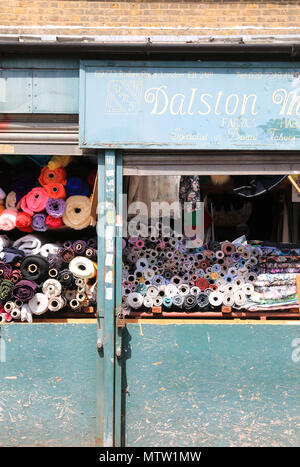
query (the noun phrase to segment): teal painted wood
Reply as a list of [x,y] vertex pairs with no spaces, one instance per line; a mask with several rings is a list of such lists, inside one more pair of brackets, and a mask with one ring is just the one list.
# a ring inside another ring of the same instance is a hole
[[127,385],[126,432],[126,446],[298,446],[300,441],[299,423],[300,363],[300,327],[296,325],[200,324],[186,324],[161,325],[143,324],[141,330],[138,324],[128,324],[124,346],[124,381]]
[[79,70],[70,68],[43,69],[0,69],[0,113],[55,113],[73,114],[78,113],[79,99]]
[[[123,183],[122,158],[122,154],[117,152],[116,157],[116,212],[117,216],[116,229],[116,276],[115,280],[116,286],[115,294],[116,298],[116,310],[115,315],[117,315],[122,303],[122,261],[119,260],[122,258],[122,222],[121,224],[123,207],[122,201]],[[116,328],[115,331],[116,336],[115,339],[115,343],[116,353],[119,355],[115,363],[115,423],[114,432],[115,446],[121,446],[122,442],[121,420],[122,414],[122,400],[121,395],[122,379],[122,338],[123,328]]]
[[212,62],[98,61],[87,61],[82,63],[80,112],[82,116],[80,127],[80,143],[82,147],[150,149],[221,149],[298,150],[300,137],[300,97],[297,93],[300,81],[300,64],[277,62],[267,63]]
[[[98,276],[98,293],[100,309],[100,316],[103,311],[103,318],[100,318],[100,326],[103,330],[103,350],[99,352],[99,356],[102,360],[99,369],[101,368],[102,375],[101,386],[98,390],[100,399],[100,431],[100,443],[104,446],[110,447],[114,445],[114,389],[115,355],[115,266],[115,202],[116,162],[115,151],[111,150],[105,151],[104,156],[100,155],[98,161],[98,184],[99,188],[98,195],[98,249],[100,249]],[[100,373],[97,378],[101,378]]]
[[[96,435],[96,376],[95,372],[96,364],[96,322],[89,324],[18,324],[16,323],[1,326],[1,343],[5,342],[5,346],[1,345],[2,352],[0,367],[0,446],[94,446]],[[5,347],[5,355],[2,354]]]
[[[98,253],[98,272],[97,295],[97,346],[101,347],[98,352],[97,358],[96,379],[97,383],[96,394],[96,433],[99,444],[103,444],[104,435],[103,430],[104,426],[103,422],[104,418],[104,393],[103,389],[104,381],[104,355],[103,350],[105,334],[104,331],[104,289],[103,285],[104,279],[104,270],[105,252],[103,223],[98,223],[97,231]],[[98,199],[99,205],[103,206],[105,198],[104,189],[104,183],[100,183],[105,180],[105,167],[104,154],[99,152],[98,157],[98,167],[97,171],[98,175]],[[98,214],[103,216],[103,212],[99,211]]]

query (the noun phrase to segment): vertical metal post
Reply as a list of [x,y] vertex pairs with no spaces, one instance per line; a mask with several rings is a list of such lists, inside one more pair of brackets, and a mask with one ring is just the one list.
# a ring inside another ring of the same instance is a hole
[[[122,216],[123,208],[122,202],[123,182],[122,178],[123,174],[122,167],[122,155],[119,151],[116,155],[116,272],[115,276],[116,292],[116,298],[115,317],[116,317],[121,306],[122,300],[122,234],[123,220]],[[115,446],[121,446],[121,432],[122,428],[121,417],[122,417],[121,410],[121,397],[122,385],[121,381],[122,371],[122,328],[115,327],[115,331],[116,349],[117,357],[115,365]]]
[[97,343],[98,351],[97,378],[98,382],[97,393],[97,435],[100,439],[100,444],[106,447],[110,447],[114,445],[114,388],[115,354],[115,204],[116,198],[115,194],[116,176],[116,158],[114,150],[107,150],[104,154],[99,152],[98,161],[98,246],[99,258],[98,281],[98,330]]

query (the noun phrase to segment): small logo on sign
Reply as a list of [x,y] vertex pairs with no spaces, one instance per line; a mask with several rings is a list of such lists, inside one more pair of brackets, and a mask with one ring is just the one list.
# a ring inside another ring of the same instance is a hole
[[133,115],[138,113],[140,107],[140,103],[142,86],[142,82],[133,80],[113,80],[108,83],[107,99],[106,104],[106,113],[108,114],[129,115]]

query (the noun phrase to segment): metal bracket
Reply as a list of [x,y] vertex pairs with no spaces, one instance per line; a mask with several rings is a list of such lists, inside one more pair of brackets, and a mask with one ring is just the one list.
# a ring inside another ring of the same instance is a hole
[[99,352],[103,351],[104,347],[104,336],[103,329],[100,329],[100,327],[97,331],[97,351]]

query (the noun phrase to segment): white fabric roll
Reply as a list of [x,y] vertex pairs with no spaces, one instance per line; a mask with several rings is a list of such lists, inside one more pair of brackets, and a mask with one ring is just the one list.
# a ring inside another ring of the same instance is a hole
[[190,289],[189,285],[185,284],[180,284],[178,288],[178,294],[181,295],[185,296],[189,294],[190,293]]
[[218,306],[222,305],[223,301],[223,295],[219,292],[215,291],[209,294],[209,303],[214,306]]
[[20,319],[21,317],[21,309],[17,308],[14,308],[10,313],[12,318],[15,319]]
[[241,288],[241,289],[244,293],[245,295],[249,296],[253,294],[254,292],[254,286],[250,283],[245,283]]
[[40,254],[44,257],[47,258],[49,254],[55,254],[55,256],[58,252],[59,248],[60,247],[55,244],[49,243],[45,243],[41,248]]
[[50,297],[48,303],[48,309],[51,311],[58,311],[64,307],[66,303],[66,301],[63,297],[59,296],[52,296],[54,297]]
[[147,290],[146,295],[152,298],[152,299],[156,297],[157,297],[158,293],[158,288],[156,286],[152,285],[147,288]]
[[45,294],[41,293],[37,293],[28,303],[31,312],[36,315],[40,315],[46,312],[48,308],[48,298]]
[[160,307],[158,306],[162,306],[163,300],[163,298],[158,296],[157,298],[156,296],[153,300],[153,306]]
[[13,246],[23,251],[25,251],[24,252],[26,256],[31,255],[36,255],[40,253],[42,245],[41,241],[34,235],[29,234],[24,236],[17,240],[13,243]]
[[151,297],[149,297],[145,296],[143,301],[143,305],[148,308],[152,308],[153,306],[153,301]]
[[5,322],[5,314],[4,313],[0,313],[0,324]]
[[166,286],[165,287],[165,292],[166,296],[171,297],[171,298],[178,294],[178,290],[175,284],[174,284],[171,283]]
[[20,317],[22,322],[27,321],[28,323],[32,323],[32,312],[30,309],[29,304],[23,304],[23,305],[20,312]]
[[234,294],[229,292],[223,295],[223,304],[226,306],[230,306],[230,307],[234,305]]
[[241,306],[245,304],[247,300],[246,296],[242,290],[238,290],[238,291],[234,293],[234,301],[237,306]]
[[62,289],[61,283],[55,279],[48,279],[43,283],[42,290],[45,295],[49,298],[53,297],[57,297],[61,295]]
[[127,304],[132,308],[136,309],[140,308],[143,304],[143,297],[141,294],[134,292],[133,292],[127,296]]
[[75,276],[79,278],[88,279],[94,277],[95,273],[95,269],[94,265],[92,261],[85,257],[79,256],[78,256],[71,260],[69,264],[69,269],[73,274]]

